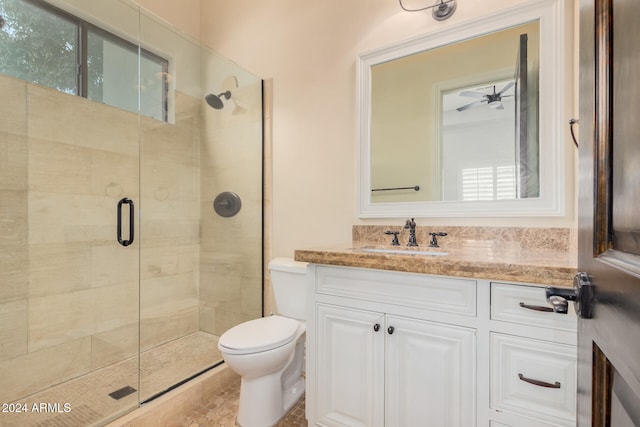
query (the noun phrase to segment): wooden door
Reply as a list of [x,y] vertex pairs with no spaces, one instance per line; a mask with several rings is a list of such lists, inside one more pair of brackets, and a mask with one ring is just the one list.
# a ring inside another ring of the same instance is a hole
[[579,228],[579,270],[587,273],[594,290],[592,319],[579,319],[578,330],[578,426],[640,426],[640,42],[640,0],[580,0],[580,67]]

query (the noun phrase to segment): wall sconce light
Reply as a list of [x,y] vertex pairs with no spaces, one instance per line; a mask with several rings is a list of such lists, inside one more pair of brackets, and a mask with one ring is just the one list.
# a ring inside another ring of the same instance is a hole
[[442,21],[447,19],[453,15],[457,7],[456,0],[438,0],[434,5],[416,9],[410,9],[406,8],[401,0],[398,1],[402,9],[409,12],[413,12],[422,11],[428,9],[432,9],[432,15],[434,19],[438,21]]

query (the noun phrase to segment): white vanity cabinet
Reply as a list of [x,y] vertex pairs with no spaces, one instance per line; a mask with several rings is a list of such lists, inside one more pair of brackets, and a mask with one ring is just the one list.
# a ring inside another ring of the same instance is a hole
[[[321,266],[316,268],[309,307],[312,319],[308,319],[307,368],[307,414],[311,425],[365,427],[434,425],[464,427],[475,425],[476,332],[472,325],[475,314],[476,283],[471,280]],[[434,321],[435,312],[445,316],[447,321]]]
[[576,321],[574,312],[564,315],[547,311],[543,287],[468,279],[335,266],[311,265],[308,294],[306,411],[310,426],[408,427],[413,426],[458,427],[480,426],[521,427],[575,426],[575,340]]

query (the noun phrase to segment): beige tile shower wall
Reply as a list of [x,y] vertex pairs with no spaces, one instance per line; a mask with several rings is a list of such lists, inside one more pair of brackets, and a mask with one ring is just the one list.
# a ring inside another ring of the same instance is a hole
[[140,274],[141,280],[141,352],[148,349],[198,330],[199,314],[198,292],[199,278],[199,216],[200,184],[199,167],[201,122],[200,117],[201,100],[179,93],[175,93],[176,117],[175,124],[168,124],[142,117],[141,176],[141,195],[140,208],[142,213]]
[[[243,321],[259,317],[261,313],[262,233],[262,181],[261,176],[262,152],[261,147],[262,123],[260,82],[233,90],[233,96],[241,107],[216,110],[207,107],[203,112],[205,128],[201,157],[201,226],[200,329],[220,336],[228,328]],[[212,203],[215,197],[222,191],[232,191],[238,194],[242,201],[242,209],[236,216],[227,218],[219,216],[214,212]]]
[[[150,347],[198,329],[199,179],[198,149],[200,130],[199,101],[176,93],[177,113],[176,125],[170,125],[142,118],[142,135],[138,115],[0,75],[0,91],[13,102],[0,105],[0,324],[0,401],[7,402],[134,355],[138,350],[139,289],[138,284],[139,260],[143,302],[143,345]],[[135,244],[125,248],[116,243],[116,205],[121,197],[132,198],[143,219]],[[142,237],[146,239],[140,261],[137,253]],[[144,192],[143,200],[139,198],[138,179]],[[140,141],[143,158],[139,158]]]
[[6,77],[0,76],[0,91],[8,102],[0,102],[0,326],[0,367],[4,360],[19,357],[27,352],[28,248],[27,243],[27,187],[26,108],[26,85],[22,82]]
[[12,99],[11,108],[0,113],[1,157],[3,178],[0,191],[4,192],[2,212],[11,216],[2,220],[0,301],[3,324],[0,357],[0,400],[6,402],[122,359],[137,350],[138,285],[137,284],[138,247],[121,248],[115,241],[116,203],[123,196],[138,199],[138,121],[136,115],[45,88],[0,76],[1,91]]

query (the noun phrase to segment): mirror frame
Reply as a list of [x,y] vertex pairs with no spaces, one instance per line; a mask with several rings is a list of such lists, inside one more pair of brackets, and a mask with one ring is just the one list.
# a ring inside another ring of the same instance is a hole
[[[457,24],[385,47],[361,54],[356,62],[358,118],[358,201],[357,212],[359,218],[433,217],[519,217],[564,216],[565,185],[564,166],[564,101],[565,93],[564,42],[564,11],[562,0],[534,0],[490,15]],[[370,131],[371,127],[371,67],[388,61],[519,25],[536,20],[540,21],[540,36],[539,105],[545,106],[539,110],[540,182],[540,197],[523,199],[483,201],[443,201],[371,203]]]

